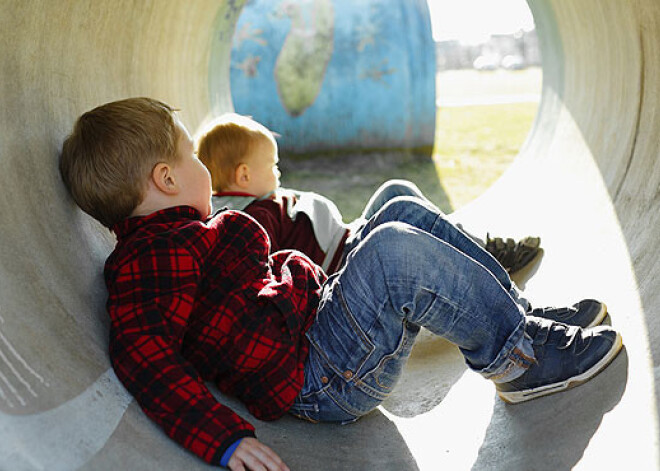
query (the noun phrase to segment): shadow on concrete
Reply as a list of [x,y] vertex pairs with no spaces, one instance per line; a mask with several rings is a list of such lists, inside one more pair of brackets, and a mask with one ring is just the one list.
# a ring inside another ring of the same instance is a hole
[[539,270],[541,267],[542,261],[545,254],[545,250],[541,247],[538,253],[534,259],[526,266],[524,268],[511,275],[512,282],[513,280],[520,290],[524,290],[526,286],[527,281],[531,279]]
[[453,386],[463,375],[467,369],[463,356],[455,345],[423,329],[419,334],[411,355],[399,381],[399,385],[382,405],[385,410],[398,417],[410,418],[430,411],[443,401]]
[[265,422],[254,419],[240,402],[220,394],[214,386],[209,386],[221,403],[228,406],[254,424],[258,438],[276,451],[293,471],[315,470],[334,471],[344,471],[348,469],[375,469],[389,471],[418,471],[414,458],[394,423],[377,410],[348,425],[325,423],[312,423],[287,415],[273,422]]
[[551,471],[570,470],[580,461],[592,437],[601,425],[604,416],[620,402],[626,388],[628,372],[628,357],[625,347],[611,365],[598,376],[582,386],[563,393],[549,396],[518,405],[509,405],[499,400],[495,402],[491,423],[488,428],[484,442],[473,469],[486,470],[493,469]]

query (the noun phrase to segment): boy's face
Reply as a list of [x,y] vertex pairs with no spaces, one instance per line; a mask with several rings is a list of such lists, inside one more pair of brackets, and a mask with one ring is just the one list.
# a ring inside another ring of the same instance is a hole
[[256,141],[246,161],[250,171],[250,182],[247,192],[260,197],[268,194],[276,190],[280,184],[280,172],[278,166],[278,158],[276,146],[267,139]]
[[179,196],[180,200],[180,204],[190,206],[197,209],[205,220],[211,213],[211,179],[209,171],[203,163],[199,160],[194,152],[194,145],[188,132],[183,124],[177,122],[177,126],[179,133],[177,148],[178,150],[178,161],[173,167],[180,190]]

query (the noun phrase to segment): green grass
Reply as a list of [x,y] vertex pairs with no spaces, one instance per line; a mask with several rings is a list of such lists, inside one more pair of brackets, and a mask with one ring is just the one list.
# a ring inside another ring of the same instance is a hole
[[285,159],[281,159],[282,179],[282,186],[319,193],[329,198],[335,202],[347,222],[359,216],[371,195],[385,180],[396,178],[403,178],[415,182],[425,194],[429,198],[445,211],[451,211],[449,198],[439,181],[435,166],[431,158],[427,157],[405,156],[373,153],[366,155],[342,156],[295,163],[296,169],[291,168]]
[[[359,216],[369,197],[382,182],[392,178],[403,178],[415,182],[429,199],[447,213],[468,203],[481,194],[506,170],[516,156],[530,130],[537,108],[536,102],[438,108],[436,122],[436,142],[432,157],[382,153],[317,158],[305,161],[281,159],[282,186],[320,193],[335,201],[347,222]],[[536,69],[516,72],[487,72],[461,71],[439,74],[438,88],[443,88],[452,100],[472,99],[478,96],[489,97],[515,93],[523,94],[538,93],[540,89],[540,71]]]
[[468,203],[480,195],[500,177],[513,161],[529,132],[538,107],[537,103],[517,103],[509,104],[442,108],[437,113],[436,142],[433,158],[440,181],[449,197],[451,206],[455,209]]

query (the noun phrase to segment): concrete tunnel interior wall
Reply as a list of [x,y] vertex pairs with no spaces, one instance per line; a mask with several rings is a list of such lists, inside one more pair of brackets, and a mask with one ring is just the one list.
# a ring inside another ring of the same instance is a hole
[[[209,115],[208,73],[229,74],[230,38],[244,2],[198,1],[193,9],[183,2],[171,1],[137,3],[123,0],[105,4],[90,0],[53,2],[0,0],[0,35],[3,105],[0,109],[0,347],[0,469],[111,469],[122,468],[203,469],[205,465],[167,440],[117,384],[109,369],[101,267],[113,244],[112,235],[73,206],[59,180],[56,156],[77,115],[99,104],[124,97],[148,95],[182,107],[182,118],[193,131]],[[609,465],[641,462],[658,469],[657,380],[660,292],[656,285],[660,275],[656,257],[660,242],[659,78],[660,6],[653,0],[529,1],[541,38],[544,73],[543,98],[533,131],[513,168],[486,194],[460,214],[471,223],[514,232],[536,231],[543,237],[546,254],[537,273],[525,284],[531,295],[550,300],[559,288],[568,296],[587,291],[608,300],[614,324],[623,330],[629,364],[619,396],[587,428],[571,427],[565,434],[575,445],[564,445],[561,457],[547,446],[555,437],[543,425],[525,429],[525,437],[539,437],[532,448],[516,441],[518,413],[495,405],[481,441],[467,458],[472,469],[492,469],[492,463],[508,462],[514,469],[524,469],[525,459],[544,459],[556,469],[604,462]],[[363,462],[385,469],[434,469],[428,464],[467,454],[450,446],[434,452],[419,445],[395,418],[376,413],[354,426],[338,429],[321,426],[314,430],[318,440],[308,440],[306,425],[293,420],[257,425],[261,435],[279,451],[294,442],[301,454],[283,451],[283,457],[299,469],[309,469],[323,459],[327,469],[342,469],[353,458],[338,456],[333,448],[359,443]],[[209,56],[218,21],[225,21],[226,62],[209,73]],[[215,90],[214,102],[231,111],[230,89]],[[608,441],[608,437],[636,435],[636,443]],[[575,250],[581,259],[579,274],[564,267],[575,265]],[[515,200],[517,212],[502,213],[501,207]],[[541,414],[535,405],[524,410],[525,418]],[[591,410],[586,405],[576,416],[589,419]],[[641,415],[632,408],[633,401],[644,408]],[[486,384],[483,395],[493,396]]]

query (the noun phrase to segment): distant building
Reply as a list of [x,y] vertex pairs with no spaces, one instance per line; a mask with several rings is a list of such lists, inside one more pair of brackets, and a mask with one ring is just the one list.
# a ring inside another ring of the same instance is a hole
[[532,66],[537,66],[541,64],[541,56],[536,31],[522,31],[511,34],[492,35],[489,40],[481,44],[475,45],[464,44],[457,40],[452,40],[436,42],[436,62],[438,71],[459,69],[476,68],[490,69],[502,67],[509,68],[522,68]]
[[444,41],[436,42],[436,60],[437,70],[447,70],[471,68],[474,61],[481,53],[481,46],[472,46],[463,44],[457,40]]

